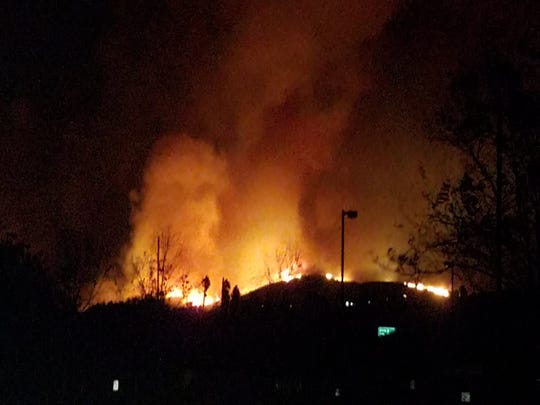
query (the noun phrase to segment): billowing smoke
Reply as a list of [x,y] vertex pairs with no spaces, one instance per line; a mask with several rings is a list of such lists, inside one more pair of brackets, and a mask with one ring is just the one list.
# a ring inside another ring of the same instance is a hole
[[[198,283],[206,273],[212,278],[217,292],[220,277],[226,277],[245,290],[262,285],[268,270],[276,271],[276,252],[291,248],[299,253],[303,267],[325,268],[338,262],[339,217],[341,204],[347,202],[344,192],[317,195],[317,184],[336,169],[336,152],[340,149],[354,104],[368,86],[369,80],[362,67],[360,44],[379,31],[393,10],[391,2],[370,1],[345,3],[266,3],[246,10],[228,44],[222,47],[217,63],[205,77],[195,83],[192,111],[196,129],[191,133],[168,135],[157,141],[145,170],[143,187],[134,197],[132,240],[124,260],[128,265],[133,258],[155,250],[156,236],[165,230],[170,233],[181,251],[178,267],[188,272],[193,282]],[[334,242],[322,241],[315,236],[329,226]]]
[[118,262],[123,271],[103,284],[101,300],[119,299],[118,286],[126,296],[135,293],[133,261],[155,253],[157,236],[168,234],[174,243],[177,273],[188,272],[194,285],[208,273],[215,295],[224,276],[245,291],[266,281],[265,269],[276,266],[276,251],[288,247],[300,253],[303,266],[337,274],[340,260],[340,210],[358,209],[358,218],[346,221],[345,274],[354,280],[392,279],[394,272],[381,270],[372,257],[385,255],[387,247],[406,244],[407,234],[394,226],[424,208],[418,167],[424,166],[432,187],[460,167],[453,155],[426,140],[424,123],[443,102],[449,81],[457,68],[473,65],[491,49],[512,56],[537,32],[538,1],[481,0],[474,2],[439,1],[209,0],[190,2],[171,0],[142,1],[122,0],[113,2],[78,2],[76,6],[31,4],[6,13],[5,58],[0,97],[0,231],[14,231],[35,249],[43,252],[52,271],[60,267],[70,246],[79,245],[92,257],[92,268],[109,269]]

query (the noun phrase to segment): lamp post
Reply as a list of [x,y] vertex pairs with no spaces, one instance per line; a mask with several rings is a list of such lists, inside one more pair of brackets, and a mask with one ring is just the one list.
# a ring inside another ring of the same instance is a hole
[[344,235],[345,217],[350,218],[348,219],[353,219],[357,218],[358,214],[357,210],[342,210],[341,217],[341,303],[344,308],[345,306],[344,280]]

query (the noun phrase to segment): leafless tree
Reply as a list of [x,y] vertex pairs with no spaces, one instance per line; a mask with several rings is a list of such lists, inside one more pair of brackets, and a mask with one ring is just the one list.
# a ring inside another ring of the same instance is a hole
[[84,311],[96,303],[97,298],[101,292],[104,284],[107,280],[112,281],[115,287],[117,298],[121,297],[121,289],[118,283],[117,277],[120,272],[120,268],[117,263],[110,263],[103,266],[103,270],[99,270],[99,276],[87,284],[85,288],[81,291],[80,298],[79,310]]
[[82,231],[64,228],[59,231],[57,235],[57,239],[54,251],[56,267],[52,274],[62,294],[64,305],[73,309],[82,310],[86,309],[92,301],[95,290],[97,289],[101,279],[109,269],[109,265],[101,259],[104,255],[105,248]]
[[[276,275],[275,280],[283,281],[285,276],[294,276],[301,273],[302,269],[302,265],[300,249],[296,246],[289,243],[282,247],[275,250],[275,263],[274,270]],[[270,283],[274,281],[271,269],[267,267],[267,277]]]
[[221,307],[222,311],[226,314],[228,314],[230,301],[230,283],[228,279],[222,278],[221,302]]
[[397,266],[398,271],[416,277],[431,273],[441,273],[451,270],[472,288],[483,289],[494,284],[498,288],[522,288],[539,285],[540,217],[537,163],[540,159],[540,122],[538,115],[540,95],[524,88],[518,72],[509,64],[490,62],[475,70],[462,73],[453,84],[449,101],[438,113],[430,126],[434,141],[442,142],[459,150],[468,161],[464,171],[458,179],[447,179],[436,192],[424,194],[429,209],[427,216],[412,223],[414,231],[410,236],[407,249],[400,251],[389,249],[389,257]]
[[[177,270],[177,264],[181,255],[181,246],[175,242],[169,231],[159,233],[155,238],[155,254],[149,254],[145,251],[142,257],[137,257],[132,259],[132,267],[134,274],[134,279],[137,286],[142,297],[154,297],[158,299],[164,299],[166,295],[171,289],[171,279]],[[179,276],[182,291],[186,290],[189,283],[187,274],[183,274]]]

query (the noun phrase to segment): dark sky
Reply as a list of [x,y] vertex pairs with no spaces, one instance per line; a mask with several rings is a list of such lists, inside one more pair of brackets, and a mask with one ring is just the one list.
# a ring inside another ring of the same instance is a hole
[[337,263],[340,208],[354,207],[361,211],[357,223],[350,225],[350,267],[357,279],[384,278],[372,264],[371,257],[404,240],[393,225],[402,220],[403,213],[422,209],[418,166],[425,165],[433,185],[460,167],[455,154],[425,140],[424,122],[443,101],[450,77],[457,69],[473,65],[491,53],[501,54],[519,63],[522,50],[538,39],[539,6],[537,1],[378,1],[270,1],[130,1],[104,2],[90,1],[17,1],[1,5],[0,36],[0,230],[16,232],[35,248],[52,253],[66,233],[90,241],[102,259],[121,257],[152,232],[149,228],[171,226],[189,240],[202,233],[201,241],[185,243],[193,256],[203,255],[205,266],[245,269],[244,255],[264,263],[267,252],[255,252],[244,244],[265,240],[271,250],[284,240],[300,245],[313,265],[332,269]]

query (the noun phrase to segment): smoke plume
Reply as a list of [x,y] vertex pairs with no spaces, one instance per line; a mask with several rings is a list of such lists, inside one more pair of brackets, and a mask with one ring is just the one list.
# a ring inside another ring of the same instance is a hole
[[180,268],[186,268],[195,284],[207,274],[216,282],[225,276],[246,291],[265,282],[265,272],[277,267],[275,253],[286,248],[299,251],[303,267],[327,268],[337,263],[336,243],[320,240],[319,233],[333,232],[332,238],[339,238],[340,205],[346,201],[344,192],[317,195],[317,183],[336,170],[336,153],[342,145],[354,104],[369,85],[369,76],[363,71],[361,49],[362,42],[378,33],[393,11],[392,2],[369,1],[328,4],[273,2],[246,9],[226,44],[221,46],[214,67],[194,84],[194,104],[190,109],[194,125],[191,133],[170,135],[158,140],[147,163],[143,186],[136,197],[132,217],[133,230],[131,244],[126,253],[126,259],[154,250],[156,235],[166,229],[182,247]]
[[[207,274],[211,277],[211,295],[217,295],[221,277],[227,277],[245,291],[267,282],[267,270],[277,268],[276,252],[289,249],[300,254],[303,268],[338,274],[340,261],[340,210],[358,209],[358,218],[345,220],[345,275],[354,280],[391,280],[396,274],[382,270],[372,259],[406,243],[407,233],[396,229],[395,224],[424,209],[421,190],[435,185],[461,168],[456,155],[426,140],[425,121],[443,104],[450,79],[457,69],[471,67],[491,51],[524,65],[537,47],[538,1],[479,0],[475,2],[411,0],[312,1],[256,0],[145,1],[123,0],[112,2],[32,2],[25,7],[9,3],[2,26],[7,33],[0,39],[3,65],[0,77],[0,231],[13,231],[43,255],[51,271],[61,268],[70,246],[81,246],[81,256],[91,256],[92,268],[113,268],[116,261],[123,270],[103,284],[101,300],[117,299],[137,291],[132,261],[155,253],[157,236],[168,234],[173,242],[176,274],[187,273],[195,285]],[[424,166],[428,184],[421,183],[418,168]]]

